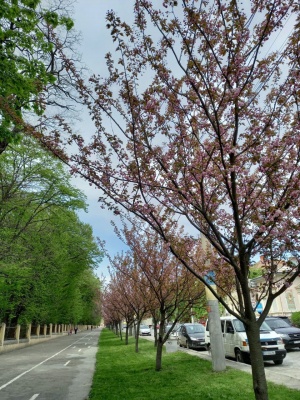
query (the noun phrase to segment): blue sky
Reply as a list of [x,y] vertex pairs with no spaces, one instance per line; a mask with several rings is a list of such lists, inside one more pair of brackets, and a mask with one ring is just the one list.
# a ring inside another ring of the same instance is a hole
[[[73,17],[76,30],[81,32],[82,42],[79,46],[79,51],[82,55],[82,60],[89,68],[92,72],[105,74],[106,70],[104,56],[109,51],[113,52],[115,45],[111,41],[109,32],[106,28],[105,16],[107,11],[113,9],[119,14],[121,18],[127,19],[133,17],[132,8],[134,0],[79,0],[74,5],[74,9],[75,13]],[[80,220],[91,225],[95,236],[106,242],[106,249],[112,257],[119,252],[127,248],[117,237],[110,222],[113,219],[117,224],[119,220],[109,211],[101,209],[100,205],[97,200],[100,195],[99,191],[92,187],[82,179],[77,178],[73,180],[73,184],[81,189],[87,197],[87,202],[89,205],[89,213],[79,213]],[[82,133],[86,130],[94,131],[94,127],[88,115],[82,113],[81,122],[75,127]],[[109,265],[109,260],[105,257],[97,272],[98,275],[108,276],[107,266]]]

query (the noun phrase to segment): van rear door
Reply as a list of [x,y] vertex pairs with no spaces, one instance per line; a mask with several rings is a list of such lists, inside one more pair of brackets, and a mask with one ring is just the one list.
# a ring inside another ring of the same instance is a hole
[[234,352],[236,339],[235,336],[235,331],[231,320],[226,320],[228,321],[221,321],[225,323],[224,324],[222,331],[225,333],[223,333],[224,341],[225,355],[229,357],[235,357],[235,350]]

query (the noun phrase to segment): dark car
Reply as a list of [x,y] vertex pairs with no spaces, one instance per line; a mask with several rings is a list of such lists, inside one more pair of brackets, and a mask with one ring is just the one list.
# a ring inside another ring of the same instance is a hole
[[300,329],[293,326],[292,326],[283,319],[278,317],[266,317],[265,321],[272,330],[279,334],[284,344],[286,349],[291,349],[296,347],[300,348]]
[[181,325],[178,331],[178,337],[177,342],[180,347],[184,347],[192,349],[201,349],[206,350],[205,341],[205,329],[203,325],[198,323],[186,323]]
[[287,322],[289,325],[293,326],[293,325],[289,317],[288,316],[280,315],[268,315],[267,318],[280,318]]

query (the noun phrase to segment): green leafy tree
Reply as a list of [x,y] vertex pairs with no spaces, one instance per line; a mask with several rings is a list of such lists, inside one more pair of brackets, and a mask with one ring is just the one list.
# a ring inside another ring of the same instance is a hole
[[0,77],[1,81],[0,94],[0,153],[4,150],[10,142],[14,143],[19,139],[22,132],[24,113],[31,112],[38,116],[42,115],[47,104],[62,105],[58,100],[60,96],[70,95],[70,84],[63,60],[59,59],[57,36],[61,38],[63,43],[62,47],[73,52],[73,47],[76,37],[73,33],[73,22],[69,16],[69,7],[68,0],[55,1],[52,6],[39,0],[3,0],[0,7]]
[[[98,296],[95,289],[94,274],[93,270],[101,260],[101,254],[93,237],[91,227],[79,221],[76,211],[85,207],[85,198],[81,192],[70,184],[70,177],[59,162],[38,147],[32,139],[26,137],[20,145],[10,145],[0,158],[0,236],[2,247],[0,258],[0,319],[6,322],[15,321],[58,322],[62,321],[68,323],[72,321],[87,320],[91,313],[87,316],[88,306],[83,304],[83,298],[87,298],[87,291],[91,289],[94,299]],[[90,276],[90,285],[82,286],[84,274]],[[94,304],[89,303],[90,308],[94,310]]]

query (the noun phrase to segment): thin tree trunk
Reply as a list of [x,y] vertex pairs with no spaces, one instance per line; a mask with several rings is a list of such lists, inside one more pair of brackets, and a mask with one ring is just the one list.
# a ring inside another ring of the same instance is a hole
[[252,377],[253,381],[253,387],[256,400],[268,400],[268,393],[267,382],[265,373],[263,356],[261,347],[260,338],[260,327],[256,324],[252,324],[251,328],[246,326],[246,331],[249,343],[251,358]]
[[160,371],[162,367],[162,359],[163,343],[161,339],[161,337],[159,337],[159,339],[157,343],[156,358],[156,364],[155,369],[156,371]]
[[122,323],[123,322],[119,321],[119,329],[121,342],[123,340],[122,331]]
[[127,324],[126,328],[125,337],[125,345],[128,345],[128,341],[129,343],[128,338],[128,333],[129,329]]
[[161,313],[161,321],[159,327],[157,342],[156,361],[156,371],[160,371],[162,367],[162,357],[164,333],[165,319],[165,313],[163,310]]
[[157,336],[158,338],[157,322],[155,322],[154,327],[154,347],[157,347],[157,343],[158,341]]
[[138,321],[136,326],[135,329],[135,352],[138,353],[139,351],[139,335],[140,321]]

